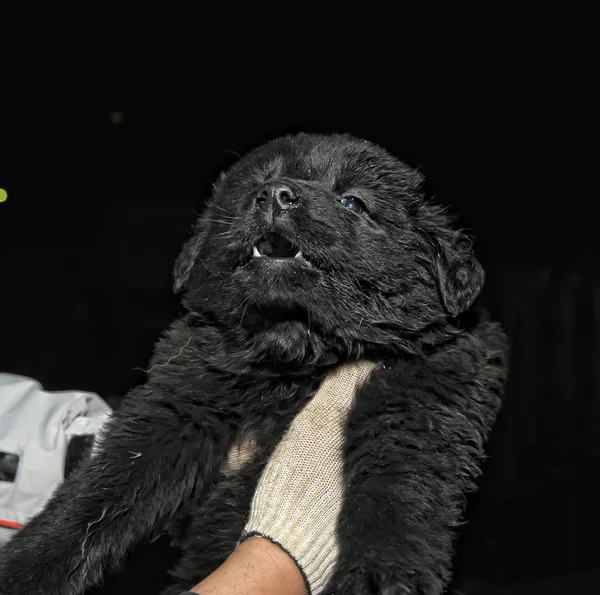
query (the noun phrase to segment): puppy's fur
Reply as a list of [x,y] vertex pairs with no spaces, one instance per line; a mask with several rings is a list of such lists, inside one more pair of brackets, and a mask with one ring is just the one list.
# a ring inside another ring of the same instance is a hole
[[[420,175],[374,144],[346,136],[300,135],[277,139],[251,152],[218,180],[212,198],[175,266],[175,290],[181,293],[186,312],[158,341],[146,383],[130,392],[108,426],[97,455],[62,484],[47,505],[2,551],[0,590],[3,594],[76,595],[119,566],[134,543],[172,528],[185,552],[174,574],[178,581],[169,594],[190,587],[223,562],[241,533],[260,471],[289,423],[315,391],[325,374],[338,364],[365,356],[380,363],[359,394],[348,424],[345,451],[346,494],[338,528],[342,554],[326,594],[440,594],[450,578],[453,531],[460,521],[464,493],[474,487],[486,438],[497,413],[506,376],[507,343],[499,326],[481,317],[469,325],[456,317],[470,308],[482,286],[484,273],[464,235],[453,229],[443,210],[422,197]],[[256,460],[237,475],[226,477],[219,470],[233,443],[252,434],[258,443]],[[303,258],[283,260],[252,256],[257,244],[267,252],[280,244],[301,251]]]

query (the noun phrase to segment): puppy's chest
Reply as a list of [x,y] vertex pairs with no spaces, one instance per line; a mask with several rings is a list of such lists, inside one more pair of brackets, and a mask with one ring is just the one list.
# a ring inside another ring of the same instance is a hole
[[245,395],[243,409],[245,409],[237,434],[221,467],[222,474],[226,476],[242,473],[252,467],[262,467],[261,463],[266,461],[294,418],[315,393],[321,382],[320,377],[307,382],[291,385],[284,383],[277,383],[251,390]]

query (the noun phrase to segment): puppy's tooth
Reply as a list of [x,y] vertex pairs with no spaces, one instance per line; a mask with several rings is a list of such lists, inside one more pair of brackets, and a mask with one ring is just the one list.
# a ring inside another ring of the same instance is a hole
[[253,256],[256,257],[260,257],[262,256],[258,250],[256,244],[253,248]]
[[302,258],[303,256],[301,251],[297,251],[299,252],[295,255],[295,258]]

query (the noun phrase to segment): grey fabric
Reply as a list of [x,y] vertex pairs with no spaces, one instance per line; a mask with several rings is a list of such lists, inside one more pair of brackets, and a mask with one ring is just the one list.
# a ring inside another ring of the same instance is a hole
[[14,531],[6,526],[22,525],[43,507],[53,491],[64,478],[67,449],[70,441],[74,436],[97,435],[113,410],[98,395],[89,392],[75,391],[47,392],[36,380],[12,374],[0,374],[0,452],[0,462],[0,547]]

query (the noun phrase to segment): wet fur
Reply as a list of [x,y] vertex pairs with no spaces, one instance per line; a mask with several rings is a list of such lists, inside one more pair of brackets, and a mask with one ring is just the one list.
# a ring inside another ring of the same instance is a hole
[[[175,284],[186,310],[157,343],[146,383],[132,390],[109,424],[96,457],[65,481],[42,511],[0,553],[0,594],[78,595],[119,566],[135,543],[170,529],[184,553],[174,572],[177,584],[167,592],[173,595],[201,580],[230,553],[243,527],[253,490],[267,458],[295,414],[309,400],[327,371],[345,361],[368,356],[379,364],[359,394],[348,425],[345,453],[346,492],[338,529],[342,553],[326,594],[440,594],[450,579],[453,533],[461,518],[465,492],[474,488],[487,437],[499,408],[506,375],[507,344],[500,327],[483,316],[466,316],[482,287],[484,275],[467,238],[457,230],[442,209],[423,198],[420,175],[372,143],[346,136],[300,135],[278,139],[251,152],[217,181],[212,198],[175,266]],[[276,264],[251,258],[253,245],[273,229],[294,242],[311,263]],[[296,207],[279,218],[256,207],[256,193],[264,182],[274,179],[290,181],[302,196]],[[219,469],[233,442],[251,434],[258,439],[258,458],[238,475],[225,477]],[[363,200],[368,212],[360,215],[345,208],[337,199],[350,194]]]

